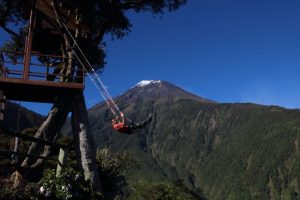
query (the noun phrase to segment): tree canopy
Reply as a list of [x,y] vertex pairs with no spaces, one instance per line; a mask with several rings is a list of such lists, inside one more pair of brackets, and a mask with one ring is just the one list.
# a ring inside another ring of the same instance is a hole
[[[126,11],[131,10],[138,12],[150,12],[154,14],[160,14],[166,11],[173,11],[185,4],[187,0],[84,0],[37,0],[51,5],[52,1],[57,4],[60,12],[69,15],[63,20],[76,21],[77,31],[71,30],[72,34],[76,37],[78,42],[94,67],[101,69],[104,65],[104,60],[105,56],[103,38],[105,34],[110,34],[115,38],[120,39],[129,34],[132,25],[126,15]],[[11,35],[11,40],[6,43],[5,48],[12,50],[17,50],[22,51],[24,47],[24,40],[28,27],[29,6],[34,0],[0,0],[0,25],[5,31]],[[62,45],[65,43],[63,34],[58,34],[57,31],[53,31],[56,22],[43,14],[42,12],[37,12],[37,18],[34,39],[33,50],[41,53],[58,55],[62,55]],[[18,27],[11,29],[9,27]]]

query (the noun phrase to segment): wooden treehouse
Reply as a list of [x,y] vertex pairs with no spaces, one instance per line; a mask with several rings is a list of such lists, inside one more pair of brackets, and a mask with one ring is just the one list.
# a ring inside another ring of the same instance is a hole
[[[48,55],[39,52],[48,52],[46,51],[39,51],[42,47],[35,49],[35,43],[37,43],[40,47],[44,41],[45,42],[44,50],[48,46],[44,40],[40,36],[40,30],[50,33],[58,38],[64,34],[57,28],[55,14],[51,4],[52,0],[24,0],[25,11],[24,15],[28,16],[29,25],[25,42],[24,52],[6,51],[0,51],[0,91],[2,91],[7,100],[41,102],[52,103],[60,94],[71,94],[84,89],[84,72],[81,66],[76,66],[66,70],[62,62],[67,62],[73,58],[61,55],[50,54]],[[67,28],[73,32],[77,27],[74,21],[74,17],[67,16],[67,11],[61,9],[60,12],[61,16],[65,18]],[[44,60],[59,60],[56,64],[49,62],[49,64],[45,64]],[[67,73],[63,71],[69,71]]]
[[[20,133],[15,132],[11,130],[7,130],[3,127],[4,109],[6,100],[23,101],[50,103],[54,103],[57,98],[62,95],[66,95],[73,96],[84,89],[84,84],[85,76],[83,68],[74,58],[69,56],[61,50],[61,52],[56,53],[60,43],[63,43],[63,39],[65,34],[62,29],[58,27],[57,20],[57,16],[53,8],[52,0],[24,0],[23,4],[24,8],[24,18],[28,20],[28,28],[26,38],[25,38],[23,51],[10,51],[0,50],[0,133],[30,141],[44,145],[61,148],[61,151],[64,152],[64,148],[50,141],[38,138],[30,137]],[[60,16],[64,19],[67,30],[74,33],[79,30],[86,31],[83,27],[75,23],[74,16],[70,15],[67,11],[60,7],[58,11]],[[0,151],[0,155],[8,156],[13,155],[22,155],[16,151]],[[25,154],[22,156],[44,159],[48,159],[48,157],[30,154]],[[64,157],[59,159],[58,173],[61,169],[60,166],[64,164]],[[46,40],[50,34],[51,36],[51,41]],[[60,155],[65,154],[60,152]]]

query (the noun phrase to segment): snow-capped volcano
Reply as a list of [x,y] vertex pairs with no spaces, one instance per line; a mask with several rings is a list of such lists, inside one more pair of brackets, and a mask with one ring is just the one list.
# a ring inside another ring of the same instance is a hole
[[134,86],[135,87],[142,87],[146,86],[150,84],[157,83],[161,83],[161,80],[143,80],[141,81]]
[[196,95],[182,89],[166,81],[160,80],[142,80],[135,85],[129,90],[121,95],[127,98],[127,100],[130,99],[144,98],[149,100],[150,99],[154,100],[158,98],[168,98],[172,99],[179,98],[194,99],[198,101],[205,102],[215,102]]

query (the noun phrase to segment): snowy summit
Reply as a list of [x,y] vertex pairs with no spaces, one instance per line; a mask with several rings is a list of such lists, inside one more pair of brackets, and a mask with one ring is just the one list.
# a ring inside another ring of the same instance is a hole
[[141,81],[134,86],[135,87],[143,87],[153,83],[161,83],[161,81],[159,80],[143,80]]

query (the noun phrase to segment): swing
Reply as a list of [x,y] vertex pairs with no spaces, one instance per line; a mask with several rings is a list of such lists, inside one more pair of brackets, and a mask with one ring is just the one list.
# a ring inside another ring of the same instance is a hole
[[126,124],[125,123],[124,115],[125,114],[121,113],[121,117],[117,117],[113,119],[112,120],[112,124],[113,128],[115,131],[129,134],[133,131],[130,130],[130,126]]
[[[115,131],[123,133],[130,134],[134,133],[138,129],[140,129],[144,127],[151,119],[151,116],[140,125],[136,125],[132,123],[132,121],[124,117],[124,113],[122,113],[106,89],[100,78],[92,66],[80,47],[73,36],[70,32],[68,28],[62,20],[57,11],[58,10],[56,5],[53,0],[52,4],[53,10],[55,14],[57,22],[59,26],[57,28],[62,32],[66,34],[68,39],[73,41],[72,51],[79,62],[82,66],[84,70],[95,86],[96,88],[103,98],[114,116],[112,120],[112,126]],[[130,124],[126,123],[127,120]],[[86,63],[86,65],[83,64]]]

